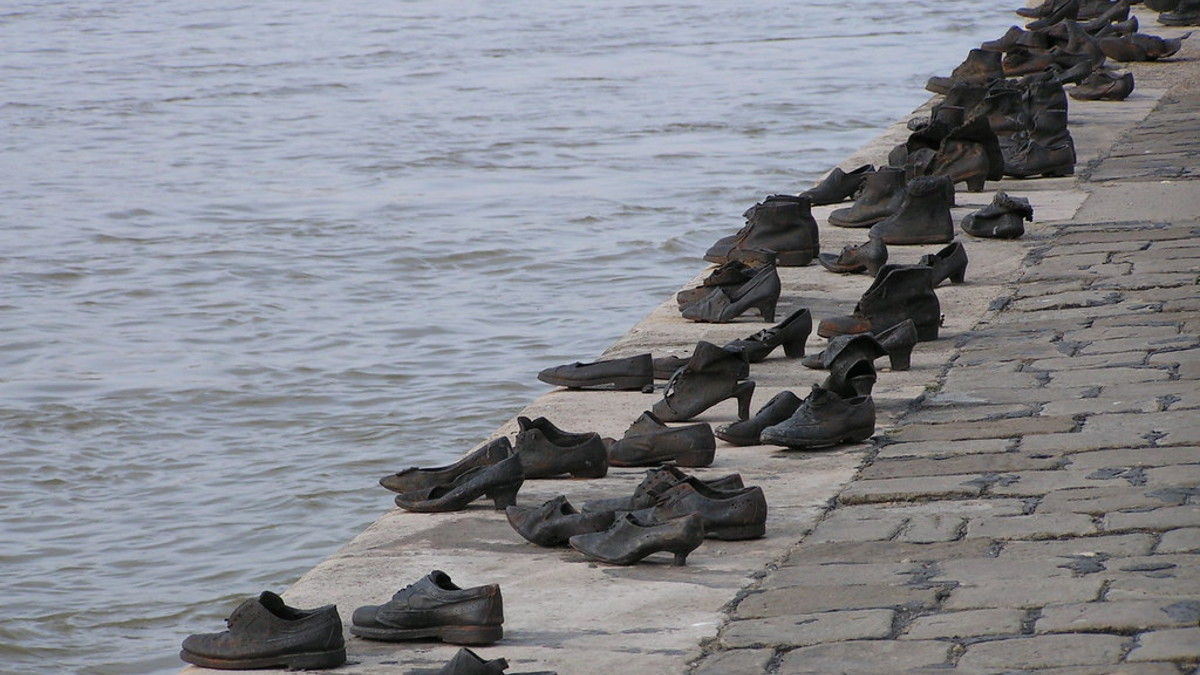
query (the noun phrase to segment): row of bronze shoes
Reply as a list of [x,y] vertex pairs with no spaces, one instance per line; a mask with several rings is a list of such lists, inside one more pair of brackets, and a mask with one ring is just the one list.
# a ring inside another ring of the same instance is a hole
[[[446,467],[407,469],[380,479],[401,508],[416,512],[457,511],[484,497],[504,511],[515,534],[540,547],[570,547],[591,559],[626,566],[663,552],[678,566],[706,539],[741,540],[764,536],[768,503],[760,486],[747,486],[737,472],[705,481],[682,470],[712,464],[718,438],[734,446],[773,445],[794,450],[810,450],[866,440],[875,433],[875,362],[885,356],[892,371],[909,369],[915,343],[938,338],[942,310],[934,289],[944,282],[963,283],[968,260],[950,214],[958,182],[977,193],[988,179],[1071,176],[1077,156],[1067,125],[1067,95],[1082,100],[1122,100],[1133,91],[1133,74],[1117,72],[1104,63],[1162,59],[1179,51],[1182,41],[1142,34],[1127,0],[1049,0],[1017,13],[1033,21],[979,47],[948,77],[931,77],[926,88],[944,95],[927,118],[910,121],[911,136],[889,154],[887,166],[832,170],[818,185],[798,195],[772,195],[744,212],[745,227],[715,243],[703,257],[716,265],[699,285],[676,294],[681,316],[696,322],[728,323],[751,311],[773,324],[782,289],[777,267],[808,266],[814,259],[829,272],[870,275],[873,279],[850,315],[823,318],[816,332],[830,341],[818,355],[804,354],[814,320],[807,309],[798,309],[774,326],[720,346],[701,340],[687,357],[642,355],[546,368],[538,378],[566,388],[655,391],[654,379],[667,380],[662,399],[640,415],[619,440],[561,429],[547,419],[519,417],[516,438],[498,437]],[[209,668],[333,668],[347,661],[342,626],[335,605],[298,610],[268,591],[234,609],[225,632],[190,636],[183,642],[182,660]],[[462,589],[437,570],[397,592],[387,603],[356,608],[349,632],[365,639],[390,641],[433,640],[469,645],[490,644],[502,638],[503,605],[497,584]],[[527,478],[603,478],[611,467],[651,467],[631,495],[588,501],[577,508],[562,494],[535,506],[517,505],[517,494]],[[755,384],[749,370],[779,348],[806,367],[829,372],[804,398],[784,390],[750,415]],[[988,205],[964,217],[958,227],[973,237],[1020,238],[1034,213],[1028,200],[1000,191]],[[854,201],[827,217],[831,226],[869,229],[866,242],[823,254],[811,206]],[[436,673],[440,675],[495,675],[509,667],[504,659],[486,660],[464,647]],[[1200,25],[1200,0],[1145,0],[1164,25]],[[888,246],[946,244],[914,265],[888,263]],[[688,421],[729,398],[737,400],[737,421],[716,426]]]

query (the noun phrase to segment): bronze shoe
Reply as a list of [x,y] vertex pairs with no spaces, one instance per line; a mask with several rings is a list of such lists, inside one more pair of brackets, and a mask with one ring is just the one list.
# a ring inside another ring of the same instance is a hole
[[615,515],[612,511],[582,513],[575,509],[564,496],[560,495],[536,507],[510,505],[506,510],[507,520],[514,530],[528,541],[539,546],[550,547],[565,545],[571,536],[604,530],[612,525]]
[[629,512],[619,516],[609,530],[573,536],[568,540],[571,547],[588,556],[607,563],[621,565],[634,564],[654,553],[667,552],[674,554],[673,565],[680,566],[685,565],[687,556],[703,543],[704,533],[702,519],[697,513],[664,521],[645,520]]

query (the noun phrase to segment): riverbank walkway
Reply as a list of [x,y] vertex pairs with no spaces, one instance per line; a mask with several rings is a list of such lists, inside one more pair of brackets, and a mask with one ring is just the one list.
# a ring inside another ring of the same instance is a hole
[[[918,345],[909,372],[882,371],[874,394],[881,418],[871,442],[811,453],[718,444],[717,460],[700,477],[740,472],[748,484],[762,485],[770,507],[766,538],[741,542],[706,541],[679,569],[656,557],[629,568],[598,564],[569,549],[540,549],[522,540],[488,504],[450,514],[415,514],[393,510],[297,582],[284,596],[297,607],[337,602],[346,624],[355,606],[384,602],[399,588],[441,568],[461,586],[500,583],[505,597],[505,639],[477,652],[509,660],[512,672],[553,669],[562,674],[1022,673],[1163,675],[1195,672],[1200,662],[1200,39],[1191,39],[1175,57],[1158,63],[1130,64],[1138,89],[1126,102],[1071,102],[1070,127],[1080,156],[1076,177],[989,182],[984,193],[959,192],[954,221],[990,202],[996,189],[1031,200],[1036,218],[1020,241],[961,238],[970,258],[966,283],[937,289],[946,319],[940,339]],[[533,402],[521,415],[546,416],[563,429],[617,436],[662,393],[554,391]],[[689,351],[699,338],[720,344],[766,327],[758,321],[706,326],[682,320],[671,297],[606,352],[608,357]],[[815,318],[850,312],[870,279],[833,275],[815,265],[780,269],[785,286],[778,314],[809,306]],[[458,648],[435,643],[387,644],[347,637],[350,662],[334,672],[370,675],[437,669]],[[531,505],[564,493],[572,502],[631,493],[644,471],[614,468],[605,480],[528,480],[518,500]],[[777,355],[752,368],[756,409],[785,388],[802,396],[825,375]],[[885,162],[886,152],[906,136],[903,120],[842,165]],[[866,236],[826,226],[827,207],[814,210],[827,252]],[[891,262],[910,263],[940,247],[891,247]],[[731,400],[697,418],[715,425],[735,419]],[[1155,25],[1153,13],[1141,11],[1145,31],[1171,38],[1184,32]],[[384,510],[391,495],[377,487]],[[512,435],[515,420],[496,432]],[[824,344],[813,334],[810,353]]]

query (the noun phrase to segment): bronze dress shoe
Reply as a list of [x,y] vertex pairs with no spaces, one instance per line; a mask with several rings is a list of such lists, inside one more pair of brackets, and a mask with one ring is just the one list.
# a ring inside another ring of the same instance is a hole
[[612,511],[581,513],[571,505],[565,496],[560,495],[536,507],[509,506],[506,510],[507,519],[514,530],[529,542],[545,547],[565,545],[570,536],[603,530],[612,525],[615,516]]
[[180,656],[183,661],[206,668],[233,670],[274,668],[298,670],[313,670],[337,667],[347,661],[340,618],[334,604],[312,609],[300,609],[288,606],[276,593],[265,591],[256,598],[246,600],[233,611],[227,620],[227,630],[219,633],[189,635],[183,642]]
[[427,576],[395,593],[390,601],[382,605],[368,605],[357,608],[352,615],[351,634],[368,639],[394,642],[432,638],[455,644],[485,645],[496,642],[503,637],[503,602],[500,587],[495,583],[466,589],[458,587],[445,572],[435,570]]
[[625,513],[616,519],[613,525],[605,531],[573,536],[568,540],[571,547],[590,557],[610,564],[625,565],[635,564],[653,553],[669,552],[674,554],[673,565],[680,566],[685,565],[687,556],[703,542],[704,530],[701,515],[694,514],[663,521],[645,520],[630,513]]

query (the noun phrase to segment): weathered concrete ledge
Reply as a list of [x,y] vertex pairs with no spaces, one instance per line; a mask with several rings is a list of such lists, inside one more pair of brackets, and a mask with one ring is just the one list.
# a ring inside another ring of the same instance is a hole
[[[1018,242],[964,238],[970,258],[966,284],[938,290],[946,320],[939,340],[918,345],[910,372],[882,372],[875,393],[879,414],[878,437],[907,443],[876,442],[811,453],[784,452],[769,446],[737,448],[721,444],[713,467],[695,472],[706,478],[736,471],[765,490],[770,508],[767,537],[747,542],[706,541],[680,569],[653,558],[631,568],[595,564],[574,551],[541,549],[525,542],[483,501],[465,512],[429,515],[393,510],[303,577],[285,595],[298,607],[336,602],[346,625],[355,606],[383,602],[397,589],[438,568],[446,571],[461,585],[500,583],[505,597],[505,639],[479,653],[508,659],[514,671],[548,669],[571,675],[632,673],[893,672],[955,666],[975,673],[1007,669],[1005,644],[967,651],[967,663],[946,661],[958,645],[940,639],[963,621],[1003,636],[1019,633],[1032,617],[1022,608],[998,608],[987,599],[1003,592],[1009,568],[993,567],[982,574],[993,581],[958,599],[960,614],[948,619],[932,616],[897,641],[898,607],[934,607],[945,598],[947,585],[888,583],[897,574],[924,581],[966,570],[922,568],[896,549],[876,555],[861,542],[952,547],[947,558],[986,556],[996,538],[1040,541],[1097,529],[1096,517],[1085,513],[1027,514],[1024,498],[1050,490],[1034,474],[1058,464],[1031,454],[995,459],[1023,438],[1022,449],[1069,447],[1097,382],[1138,379],[1146,364],[1103,371],[1115,352],[1097,351],[1094,372],[1066,369],[1034,410],[1022,392],[1044,384],[1046,376],[1016,366],[1013,355],[1045,360],[1069,357],[1056,345],[1018,335],[968,338],[1006,323],[992,301],[1018,306],[1044,303],[1047,324],[1115,317],[1095,297],[1105,286],[1073,287],[1051,272],[1073,270],[1086,275],[1093,258],[1109,261],[1131,250],[1116,236],[1111,245],[1085,240],[1052,266],[1032,264],[1050,243],[1066,241],[1063,226],[1078,219],[1113,220],[1112,205],[1126,199],[1124,220],[1145,221],[1139,210],[1171,201],[1195,214],[1172,186],[1142,180],[1131,190],[1119,172],[1145,177],[1147,168],[1105,161],[1181,79],[1197,76],[1196,47],[1185,42],[1185,52],[1168,62],[1130,65],[1139,83],[1133,96],[1121,103],[1071,102],[1071,126],[1082,171],[1114,172],[1109,182],[1087,182],[1079,177],[990,183],[982,194],[959,192],[954,220],[990,202],[995,188],[1030,199],[1037,219]],[[555,391],[531,403],[521,414],[547,417],[569,431],[593,430],[615,438],[662,394]],[[604,352],[607,357],[688,352],[700,338],[720,345],[768,325],[744,319],[725,325],[692,324],[680,318],[671,297]],[[816,265],[780,269],[784,287],[778,316],[807,306],[816,318],[850,312],[869,282],[868,277],[832,275]],[[437,643],[379,644],[347,636],[349,663],[337,672],[372,674],[438,667],[457,649]],[[532,505],[562,493],[576,504],[591,498],[629,494],[645,471],[614,468],[602,481],[540,480],[525,483],[518,502]],[[1093,619],[1086,608],[1071,605],[1050,614],[1033,654],[1121,652],[1120,639],[1102,634],[1066,642],[1055,627]],[[753,368],[755,410],[782,389],[804,392],[824,376],[778,354]],[[1096,598],[1092,582],[1038,562],[1063,604]],[[885,163],[888,150],[907,136],[904,118],[842,164]],[[865,232],[827,227],[825,207],[815,209],[825,251],[865,240]],[[1138,647],[1144,655],[1183,652],[1191,634],[1164,633],[1155,641]],[[1136,425],[1115,419],[1094,431],[1120,448]],[[891,262],[909,263],[941,247],[890,247]],[[1133,534],[1145,527],[1136,511],[1114,515],[1113,527]],[[715,425],[736,418],[732,400],[697,418]],[[1121,407],[1132,415],[1159,412],[1144,401],[1152,387]],[[1147,339],[1135,321],[1112,329],[1131,342]],[[853,508],[891,507],[916,499],[926,503],[890,515]],[[1106,214],[1088,209],[1092,192],[1110,192]],[[1154,25],[1153,14],[1142,13],[1147,31],[1166,36],[1182,33]],[[1195,285],[1162,302],[1196,303]],[[1029,476],[1029,481],[978,480],[1008,472]],[[1164,274],[1195,263],[1193,257],[1162,265]],[[1067,476],[1091,490],[1085,466]],[[966,514],[988,513],[966,532]],[[1169,422],[1173,433],[1187,434],[1182,418]],[[1197,526],[1191,511],[1168,515]],[[1171,630],[1196,630],[1187,620],[1170,624]],[[956,366],[971,363],[991,366],[960,373]],[[1011,429],[976,431],[998,420]],[[515,433],[515,418],[495,433]],[[1173,545],[1191,551],[1184,532]],[[961,377],[972,378],[970,388],[955,387]],[[941,462],[936,473],[917,463]],[[808,349],[823,348],[814,332]],[[1156,339],[1179,339],[1178,329]],[[1138,607],[1123,609],[1136,621]],[[883,471],[880,459],[896,460]]]

